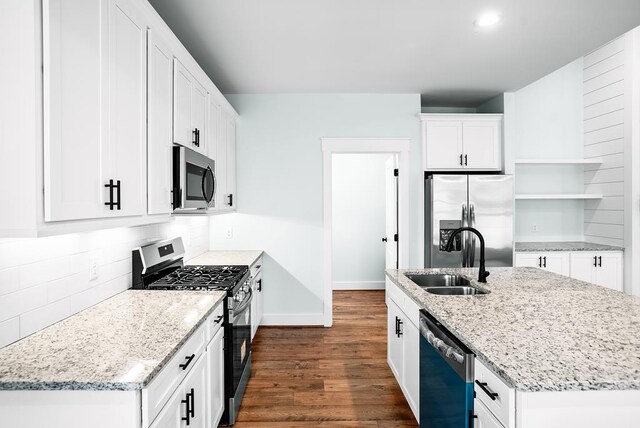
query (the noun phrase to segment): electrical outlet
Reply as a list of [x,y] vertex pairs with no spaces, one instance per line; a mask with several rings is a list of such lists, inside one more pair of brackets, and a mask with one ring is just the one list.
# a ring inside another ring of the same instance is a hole
[[539,230],[539,226],[537,224],[533,224],[535,225],[532,225],[532,232],[538,232]]
[[232,239],[233,237],[233,229],[229,227],[226,231],[226,239]]
[[92,281],[96,280],[98,278],[98,274],[97,259],[95,258],[91,258],[89,262],[89,280]]

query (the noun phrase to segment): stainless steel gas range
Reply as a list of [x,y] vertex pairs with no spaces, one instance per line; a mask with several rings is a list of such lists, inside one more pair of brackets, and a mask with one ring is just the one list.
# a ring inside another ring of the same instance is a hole
[[191,290],[226,290],[224,327],[225,341],[225,392],[227,399],[224,413],[221,424],[228,425],[234,424],[251,371],[251,310],[252,292],[250,284],[250,272],[248,266],[184,266],[184,247],[181,237],[170,240],[154,243],[132,250],[132,285],[134,289]]

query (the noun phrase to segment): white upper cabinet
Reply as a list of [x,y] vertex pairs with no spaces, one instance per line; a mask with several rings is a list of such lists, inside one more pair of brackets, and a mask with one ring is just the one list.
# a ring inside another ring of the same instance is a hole
[[45,188],[45,221],[86,219],[104,217],[141,215],[145,211],[146,177],[146,24],[130,0],[45,0],[44,5],[44,104],[45,126],[44,142]]
[[206,125],[208,94],[206,90],[179,60],[175,58],[174,63],[174,142],[197,151],[204,154],[207,154],[206,141],[207,136],[206,129]]
[[148,202],[147,214],[169,214],[172,210],[171,200],[172,180],[172,144],[173,84],[173,56],[171,51],[154,30],[150,29],[148,33],[148,155],[148,188],[147,192]]
[[216,163],[217,190],[216,191],[216,210],[229,211],[235,210],[237,201],[236,188],[236,126],[237,114],[227,108],[219,107],[219,122]]
[[423,161],[424,171],[500,171],[502,167],[502,114],[461,114],[457,115],[435,114],[421,114],[424,161]]

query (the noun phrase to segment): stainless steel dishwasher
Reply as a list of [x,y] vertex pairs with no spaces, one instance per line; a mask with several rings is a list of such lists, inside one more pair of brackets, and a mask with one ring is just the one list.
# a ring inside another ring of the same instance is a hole
[[460,342],[443,326],[423,309],[420,316],[420,428],[473,428],[474,360],[474,354]]

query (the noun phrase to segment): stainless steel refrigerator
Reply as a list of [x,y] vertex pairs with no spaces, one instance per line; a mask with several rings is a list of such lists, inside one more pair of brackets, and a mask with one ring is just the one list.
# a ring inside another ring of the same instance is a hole
[[513,230],[514,190],[513,177],[509,175],[434,175],[425,178],[425,268],[450,267],[479,267],[479,256],[480,252],[479,241],[473,233],[463,232],[454,239],[453,252],[446,252],[445,247],[450,236],[455,229],[466,226],[477,228],[485,239],[485,258],[487,267],[496,267],[513,266]]

